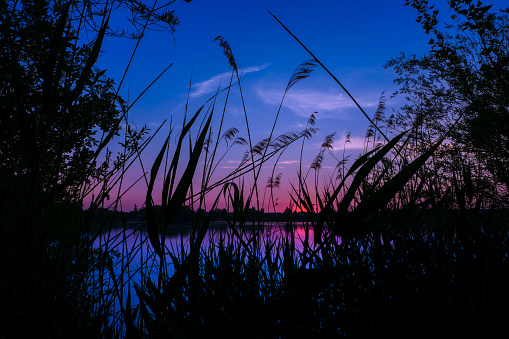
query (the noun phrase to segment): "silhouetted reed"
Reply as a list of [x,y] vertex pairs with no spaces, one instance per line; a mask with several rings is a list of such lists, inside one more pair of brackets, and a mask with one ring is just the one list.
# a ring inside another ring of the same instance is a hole
[[[108,169],[109,152],[100,175],[80,186],[81,199],[98,189],[87,212],[64,199],[45,202],[8,184],[1,188],[26,204],[20,207],[3,200],[2,216],[9,227],[2,228],[2,253],[7,259],[3,272],[12,272],[13,278],[1,288],[10,312],[19,312],[6,320],[24,320],[39,335],[63,336],[79,329],[84,337],[248,337],[268,338],[275,337],[329,336],[362,337],[376,335],[427,337],[434,336],[490,337],[502,330],[509,312],[508,229],[507,201],[495,182],[485,178],[483,165],[447,140],[449,130],[438,136],[426,134],[417,121],[413,126],[397,125],[393,116],[386,118],[383,94],[372,119],[348,93],[369,121],[364,152],[349,164],[345,146],[332,174],[323,174],[322,163],[333,148],[334,134],[326,136],[312,164],[302,162],[305,142],[318,131],[313,113],[303,131],[273,135],[286,94],[299,81],[307,78],[316,67],[322,67],[345,92],[339,80],[301,43],[312,58],[299,65],[287,84],[269,136],[256,143],[251,138],[247,108],[243,106],[246,125],[241,128],[223,126],[231,91],[237,88],[242,96],[242,81],[231,49],[223,37],[217,37],[232,69],[231,81],[191,115],[186,111],[178,135],[172,121],[166,138],[149,171],[139,177],[147,183],[143,220],[129,220],[121,210],[122,182],[128,167],[137,160],[145,167],[139,156],[153,139],[145,137],[146,131],[126,128],[123,155]],[[292,224],[292,209],[287,212],[288,222],[273,228],[260,216],[262,208],[277,210],[273,191],[281,185],[281,175],[274,172],[281,155],[291,147],[301,147],[299,171],[291,187],[292,208],[306,215],[299,228]],[[215,171],[233,147],[248,147],[235,169],[219,178]],[[119,129],[108,131],[90,160],[94,163]],[[265,186],[260,175],[263,164],[273,168]],[[131,107],[120,101],[124,121]],[[182,210],[189,214],[189,226],[181,220]],[[177,240],[170,241],[167,234],[180,230]],[[213,126],[218,110],[221,116],[216,132]],[[225,95],[224,107],[218,107],[217,97]],[[219,219],[225,226],[221,230],[211,226]],[[55,319],[53,326],[43,324],[46,319]],[[248,134],[248,141],[239,136],[242,130]],[[109,207],[105,203],[118,190]],[[225,214],[217,211],[220,204],[225,207]],[[7,245],[7,239],[15,239],[15,244]],[[47,318],[38,313],[48,310]],[[154,205],[160,195],[161,206]]]

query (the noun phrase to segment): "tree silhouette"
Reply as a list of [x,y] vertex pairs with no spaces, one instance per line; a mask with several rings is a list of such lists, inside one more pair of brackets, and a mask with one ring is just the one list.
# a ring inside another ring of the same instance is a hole
[[[140,38],[145,27],[164,27],[173,33],[178,20],[168,6],[172,1],[155,9],[137,1],[114,1],[109,4],[96,1],[84,3],[75,2],[45,1],[28,2],[8,1],[0,5],[1,15],[0,82],[0,124],[4,127],[0,140],[0,164],[5,175],[12,177],[28,179],[37,191],[51,193],[51,200],[76,199],[85,191],[84,185],[95,179],[104,179],[108,174],[109,166],[120,167],[125,159],[121,157],[110,163],[111,155],[107,154],[105,163],[98,164],[98,157],[114,135],[118,135],[121,117],[125,117],[127,108],[115,89],[113,80],[105,76],[105,71],[95,67],[105,35]],[[110,15],[120,7],[130,13],[133,32],[122,30],[113,31],[108,26]],[[128,130],[129,146],[134,150],[144,131]]]
[[400,77],[395,82],[402,86],[398,93],[405,95],[411,104],[404,107],[400,118],[422,128],[429,136],[436,136],[446,130],[458,119],[458,127],[452,135],[452,141],[464,151],[475,156],[479,164],[485,167],[500,182],[509,185],[509,100],[509,88],[509,8],[496,13],[488,6],[467,0],[449,2],[453,24],[439,25],[439,11],[430,6],[427,1],[413,0],[406,3],[418,11],[417,20],[432,37],[429,42],[432,48],[425,56],[419,57],[403,54],[389,61],[386,67],[393,67]]
[[[121,153],[115,158],[107,148],[121,129],[120,124],[129,111],[114,87],[114,82],[95,66],[105,35],[141,39],[146,28],[164,28],[172,32],[179,21],[168,7],[173,1],[151,8],[139,1],[61,1],[57,0],[19,1],[0,1],[0,127],[0,220],[0,254],[2,258],[0,295],[6,314],[0,324],[0,337],[103,337],[110,326],[107,316],[108,308],[98,309],[94,288],[103,289],[90,276],[96,273],[98,265],[104,268],[106,253],[93,247],[87,230],[91,224],[83,221],[82,202],[93,185],[123,176],[122,167],[137,150],[146,130],[133,130],[126,124]],[[108,25],[111,15],[119,9],[131,14],[129,26],[133,32],[111,30]],[[96,203],[108,198],[108,190],[103,190]]]

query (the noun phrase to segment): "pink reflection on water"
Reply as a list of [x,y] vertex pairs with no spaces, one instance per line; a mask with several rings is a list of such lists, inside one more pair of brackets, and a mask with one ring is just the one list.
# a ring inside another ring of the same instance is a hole
[[[307,248],[313,248],[314,233],[312,227],[303,223],[296,223],[291,227],[283,223],[269,223],[262,227],[250,226],[243,228],[229,229],[226,225],[216,224],[212,225],[207,232],[201,246],[202,251],[209,255],[216,253],[220,242],[224,245],[247,246],[250,251],[264,255],[266,246],[270,245],[273,251],[281,251],[283,247],[287,243],[295,249],[294,255],[298,256]],[[127,272],[131,275],[141,274],[142,271],[154,273],[159,265],[159,258],[155,253],[146,233],[142,230],[125,229],[112,229],[111,232],[103,234],[94,241],[95,248],[101,247],[116,251],[118,258],[114,261],[116,273]],[[164,240],[166,259],[165,271],[171,275],[173,271],[173,263],[170,254],[181,260],[182,254],[189,255],[190,241],[193,230],[189,225],[184,227],[171,229],[172,233],[168,233]]]

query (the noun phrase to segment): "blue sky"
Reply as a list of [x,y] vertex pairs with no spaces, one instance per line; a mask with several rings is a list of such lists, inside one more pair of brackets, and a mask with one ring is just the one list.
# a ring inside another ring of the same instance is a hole
[[[296,67],[311,56],[272,18],[268,11],[275,15],[323,62],[351,93],[369,115],[374,115],[381,93],[386,91],[388,112],[401,106],[403,100],[388,98],[397,87],[393,84],[394,70],[382,68],[386,62],[400,53],[423,55],[429,48],[428,42],[431,36],[425,34],[419,23],[415,22],[416,12],[402,0],[378,1],[325,0],[305,1],[249,1],[220,0],[216,1],[194,0],[190,3],[176,2],[173,6],[180,21],[174,36],[166,32],[149,32],[142,41],[120,93],[123,98],[132,102],[157,75],[170,64],[175,63],[131,110],[130,120],[139,126],[144,124],[153,129],[171,116],[177,125],[182,121],[191,75],[193,83],[190,98],[190,112],[194,112],[214,93],[220,84],[227,85],[231,73],[228,62],[215,38],[220,35],[228,41],[237,62],[243,70],[242,86],[253,143],[268,136],[285,88]],[[348,152],[355,158],[361,151],[368,122],[340,88],[322,69],[317,68],[310,77],[292,87],[286,98],[276,130],[276,135],[284,132],[302,130],[310,114],[318,111],[316,127],[321,131],[306,144],[304,162],[308,166],[318,152],[323,137],[336,131],[335,152],[342,154],[345,134],[351,132],[353,143],[348,145]],[[133,40],[107,38],[98,65],[119,82],[134,47]],[[234,89],[227,108],[225,128],[238,127],[241,136],[247,138],[239,90]],[[275,173],[283,172],[283,192],[288,189],[288,183],[294,179],[301,148],[297,147],[284,155]],[[140,183],[125,200],[126,209],[130,209],[134,203],[142,205],[144,184]],[[161,144],[167,128],[144,155],[144,162],[150,165]],[[240,148],[219,167],[235,167],[246,148]],[[448,18],[445,6],[447,2],[440,0],[436,7]],[[289,200],[281,195],[280,208],[285,208]],[[264,183],[270,172],[268,168],[261,176],[260,182]],[[332,159],[326,159],[325,167],[334,167]],[[133,179],[141,171],[133,168]],[[499,7],[504,5],[504,1],[498,1]],[[120,23],[118,16],[113,22]]]

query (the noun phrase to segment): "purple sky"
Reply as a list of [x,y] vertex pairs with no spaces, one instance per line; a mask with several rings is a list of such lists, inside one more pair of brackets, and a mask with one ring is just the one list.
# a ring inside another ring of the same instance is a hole
[[[253,143],[268,137],[283,93],[292,74],[299,64],[310,57],[300,45],[269,15],[270,10],[323,62],[351,93],[370,116],[374,114],[381,94],[385,90],[387,98],[387,114],[391,115],[391,109],[401,107],[402,99],[389,99],[391,93],[398,88],[392,83],[396,73],[382,67],[390,58],[398,56],[400,52],[422,55],[429,49],[428,42],[431,36],[425,34],[420,24],[415,22],[416,12],[402,0],[380,1],[323,0],[307,1],[284,0],[272,1],[193,0],[190,4],[179,1],[173,5],[180,22],[174,39],[168,32],[149,32],[142,42],[120,92],[123,98],[132,102],[159,73],[170,64],[175,63],[131,110],[129,118],[138,126],[145,125],[154,130],[171,115],[178,130],[183,118],[190,77],[194,77],[188,112],[194,113],[216,90],[220,83],[227,84],[231,73],[228,62],[215,38],[221,34],[230,44],[237,62],[244,72],[242,85]],[[303,168],[307,168],[318,152],[324,137],[336,131],[335,154],[342,156],[345,135],[351,131],[352,143],[348,145],[347,152],[353,160],[361,151],[368,122],[340,88],[322,69],[317,68],[310,77],[292,87],[285,100],[276,129],[275,136],[285,132],[302,130],[310,114],[316,111],[318,132],[305,146]],[[119,82],[134,47],[134,41],[107,38],[97,66],[108,69],[107,75]],[[275,173],[283,173],[281,186],[278,190],[280,211],[288,206],[289,182],[295,182],[301,145],[300,141],[282,156]],[[238,88],[234,88],[228,104],[224,129],[235,127],[240,130],[239,135],[247,139],[243,112]],[[143,180],[124,197],[123,210],[131,210],[135,202],[139,207],[143,204],[146,186]],[[150,167],[168,131],[167,124],[142,157],[146,171]],[[216,178],[237,165],[247,148],[239,146],[218,167]],[[272,170],[272,162],[260,175],[260,195]],[[141,175],[140,165],[135,165],[126,178],[132,181]],[[335,165],[331,158],[327,156],[322,174]],[[445,1],[435,1],[439,10],[448,18],[444,7]],[[224,95],[218,101],[218,114],[223,109]],[[220,113],[213,122],[213,131],[218,129]],[[500,7],[506,5],[505,1],[493,1]],[[117,16],[112,23],[122,23]]]

